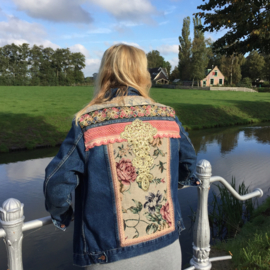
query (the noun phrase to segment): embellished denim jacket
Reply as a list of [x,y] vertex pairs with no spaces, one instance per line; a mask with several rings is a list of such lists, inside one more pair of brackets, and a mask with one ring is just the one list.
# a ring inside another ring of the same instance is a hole
[[[196,153],[191,142],[171,107],[156,103],[142,97],[137,90],[130,87],[122,105],[117,104],[117,97],[106,103],[91,106],[88,110],[80,119],[77,126],[73,120],[72,126],[58,153],[47,167],[44,184],[44,190],[46,210],[50,212],[54,225],[64,231],[69,226],[74,214],[74,236],[73,253],[74,265],[85,266],[97,263],[108,263],[144,254],[166,246],[174,242],[184,228],[177,194],[179,185],[196,185],[197,179],[192,177],[196,163]],[[75,211],[73,212],[71,193],[75,190]]]

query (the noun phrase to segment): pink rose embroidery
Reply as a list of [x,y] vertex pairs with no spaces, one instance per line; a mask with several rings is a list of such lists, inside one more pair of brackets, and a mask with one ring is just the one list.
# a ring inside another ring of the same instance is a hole
[[137,176],[135,167],[132,165],[131,160],[122,158],[119,163],[117,161],[116,164],[116,169],[119,182],[120,180],[124,185],[128,185],[131,183],[129,182],[134,182]]
[[163,219],[166,220],[167,224],[168,222],[169,227],[170,227],[172,223],[170,213],[169,204],[167,201],[166,204],[162,206],[162,208],[160,210],[160,214],[161,214]]

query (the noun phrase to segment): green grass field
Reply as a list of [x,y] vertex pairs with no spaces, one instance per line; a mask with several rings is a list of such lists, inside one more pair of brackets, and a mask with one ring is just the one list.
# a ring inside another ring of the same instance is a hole
[[[65,137],[70,127],[71,121],[75,113],[79,110],[91,100],[93,92],[93,87],[24,87],[0,86],[0,153],[12,148],[21,148],[25,147],[30,149],[40,145],[54,145],[62,141]],[[175,109],[180,120],[187,129],[198,129],[266,121],[270,121],[270,93],[221,92],[216,91],[186,90],[151,88],[151,97],[158,102],[171,106]]]

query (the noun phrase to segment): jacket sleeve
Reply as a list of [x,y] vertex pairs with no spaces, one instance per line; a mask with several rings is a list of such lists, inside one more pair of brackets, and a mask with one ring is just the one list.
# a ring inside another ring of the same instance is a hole
[[184,129],[181,123],[176,116],[176,121],[180,129],[180,134],[181,138],[178,140],[180,140],[179,161],[179,178],[178,183],[180,188],[183,186],[197,186],[200,184],[200,180],[196,177],[195,172],[196,167],[197,159],[196,153],[193,145],[189,137],[188,138],[188,134]]
[[66,138],[63,142],[58,153],[49,164],[45,170],[45,179],[43,189],[45,200],[45,204],[46,210],[50,213],[54,225],[58,228],[64,231],[71,221],[73,214],[71,193],[76,188],[79,183],[79,175],[84,173],[85,155],[85,150],[83,137],[83,133],[80,127],[76,125],[73,120],[72,126]]

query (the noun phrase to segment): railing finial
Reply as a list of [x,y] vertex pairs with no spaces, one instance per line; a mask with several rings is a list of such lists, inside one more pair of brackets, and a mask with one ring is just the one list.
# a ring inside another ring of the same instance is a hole
[[4,240],[7,249],[8,261],[8,268],[11,270],[23,270],[22,257],[22,241],[23,237],[22,228],[24,219],[23,210],[23,205],[18,199],[10,198],[3,203],[2,208],[0,208],[0,221],[6,234]]

